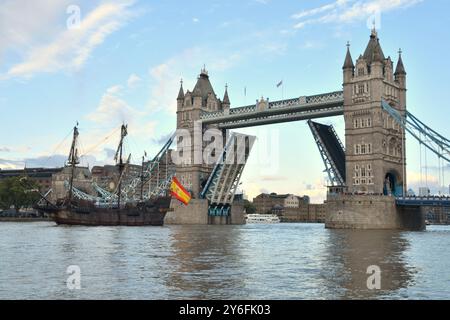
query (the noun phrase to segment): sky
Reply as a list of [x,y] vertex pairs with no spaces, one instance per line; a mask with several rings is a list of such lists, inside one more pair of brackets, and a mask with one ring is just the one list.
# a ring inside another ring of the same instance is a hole
[[[248,0],[195,0],[186,5],[179,1],[102,0],[0,0],[0,169],[63,165],[68,153],[72,128],[79,121],[82,161],[83,165],[112,164],[121,124],[129,123],[129,135],[126,147],[132,154],[132,162],[138,163],[144,151],[155,154],[176,125],[176,98],[182,78],[186,89],[192,90],[201,68],[205,65],[216,93],[221,99],[227,84],[232,107],[247,105],[262,97],[275,100],[342,90],[342,68],[348,40],[354,60],[365,50],[374,21],[384,53],[396,62],[400,47],[407,74],[407,109],[444,136],[450,137],[447,94],[450,88],[450,59],[446,56],[450,49],[448,21],[449,2],[445,0],[355,0],[300,1]],[[250,199],[262,192],[290,193],[310,196],[313,202],[321,202],[325,197],[326,176],[321,158],[306,122],[303,121],[236,130],[257,136],[257,141],[243,175],[241,188]],[[408,187],[415,189],[427,185],[435,192],[439,189],[448,190],[450,182],[450,167],[446,166],[443,178],[439,178],[437,157],[430,153],[425,154],[413,137],[407,136]],[[342,141],[344,137],[342,116],[318,121],[334,125]],[[275,86],[282,80],[283,87]]]

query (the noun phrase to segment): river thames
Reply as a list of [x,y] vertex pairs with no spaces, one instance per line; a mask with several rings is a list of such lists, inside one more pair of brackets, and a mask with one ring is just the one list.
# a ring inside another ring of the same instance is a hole
[[[326,230],[322,224],[290,224],[223,226],[108,227],[76,227],[58,226],[50,222],[17,223],[3,222],[0,226],[0,299],[450,299],[450,226],[429,226],[425,232],[370,231]],[[381,268],[381,289],[369,290],[367,286],[367,268],[373,264]],[[70,290],[67,285],[67,268],[74,265],[79,267],[81,289]]]

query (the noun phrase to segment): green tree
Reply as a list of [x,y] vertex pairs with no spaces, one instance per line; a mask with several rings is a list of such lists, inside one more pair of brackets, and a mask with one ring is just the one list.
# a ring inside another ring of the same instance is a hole
[[244,200],[244,207],[246,211],[247,214],[252,214],[256,213],[256,206],[251,202],[247,200]]
[[38,189],[37,184],[25,177],[10,177],[0,181],[0,207],[3,209],[8,209],[13,207],[18,213],[21,208],[29,207],[36,203],[40,198],[39,194],[34,191]]

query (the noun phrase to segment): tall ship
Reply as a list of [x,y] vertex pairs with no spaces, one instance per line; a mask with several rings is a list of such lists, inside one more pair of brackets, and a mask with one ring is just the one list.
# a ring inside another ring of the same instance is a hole
[[[74,178],[79,162],[77,143],[79,133],[77,125],[73,130],[73,137],[69,156],[64,170],[68,171],[69,179],[65,181],[67,191],[65,197],[54,200],[50,200],[47,195],[41,195],[42,198],[34,208],[45,213],[58,224],[71,225],[100,226],[162,226],[167,212],[170,211],[171,193],[180,189],[178,180],[173,176],[169,177],[163,184],[158,186],[158,191],[144,195],[143,188],[151,170],[144,171],[144,159],[143,157],[141,175],[124,185],[124,172],[129,162],[130,157],[124,162],[123,155],[123,145],[124,139],[127,135],[127,126],[122,124],[120,141],[115,156],[116,164],[119,175],[118,186],[114,192],[109,192],[94,184],[96,190],[102,197],[90,195],[74,187]],[[173,140],[173,136],[158,155],[167,150]],[[140,183],[140,196],[136,197],[136,188]],[[133,192],[130,197],[130,188]]]

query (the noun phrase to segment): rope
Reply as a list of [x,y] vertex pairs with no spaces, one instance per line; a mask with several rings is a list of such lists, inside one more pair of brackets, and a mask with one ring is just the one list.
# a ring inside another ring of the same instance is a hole
[[112,137],[121,127],[117,127],[109,134],[98,143],[93,146],[93,147],[89,149],[78,157],[84,157],[88,155],[88,153],[89,153],[96,149],[98,146],[104,143]]

